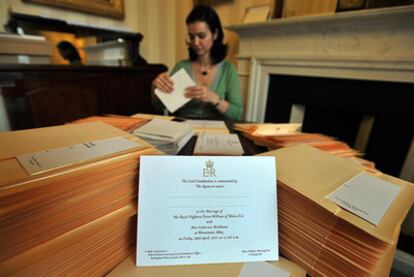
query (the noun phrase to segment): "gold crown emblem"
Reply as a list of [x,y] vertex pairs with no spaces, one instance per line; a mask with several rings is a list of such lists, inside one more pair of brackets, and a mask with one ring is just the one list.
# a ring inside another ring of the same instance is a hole
[[205,163],[207,168],[213,168],[214,164],[214,162],[210,160],[209,160]]

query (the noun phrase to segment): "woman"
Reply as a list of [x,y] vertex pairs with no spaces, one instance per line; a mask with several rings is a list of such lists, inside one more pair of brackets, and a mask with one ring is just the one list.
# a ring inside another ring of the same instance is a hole
[[[240,92],[240,85],[235,67],[229,62],[225,60],[227,52],[227,45],[223,44],[223,32],[219,17],[213,9],[207,6],[199,5],[194,8],[187,17],[186,21],[189,39],[189,60],[184,60],[177,63],[171,72],[172,75],[183,67],[192,78],[197,85],[186,89],[186,97],[192,98],[189,102],[178,110],[175,115],[183,117],[198,118],[219,118],[240,119],[242,114],[242,104]],[[153,82],[153,87],[158,89],[166,93],[172,93],[174,85],[169,75],[166,72],[159,75]],[[152,98],[154,107],[159,110],[164,110],[163,105],[153,93]]]

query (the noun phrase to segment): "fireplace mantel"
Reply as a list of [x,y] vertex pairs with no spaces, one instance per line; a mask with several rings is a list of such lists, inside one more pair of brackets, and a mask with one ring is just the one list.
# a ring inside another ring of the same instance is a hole
[[[264,122],[268,95],[270,75],[274,74],[334,78],[414,83],[414,5],[390,8],[361,10],[332,14],[286,18],[258,23],[228,26],[227,29],[236,32],[239,36],[238,71],[241,83],[242,93],[246,107],[245,120],[256,122]],[[414,181],[414,176],[412,170],[414,166],[414,138],[400,175],[404,179]],[[361,122],[360,130],[362,135],[357,138],[366,143],[370,132],[365,132]],[[280,93],[287,92],[290,88],[280,88]],[[299,109],[299,120],[304,112]],[[364,151],[365,145],[356,149]],[[403,122],[412,118],[401,118]]]
[[269,74],[277,74],[328,77],[405,82],[414,83],[414,6],[403,6],[394,8],[372,9],[324,15],[309,16],[280,19],[258,23],[227,26],[227,29],[235,32],[240,36],[238,60],[238,69],[242,87],[242,92],[246,100],[246,110],[245,119],[251,121],[262,122],[264,118],[268,88]]

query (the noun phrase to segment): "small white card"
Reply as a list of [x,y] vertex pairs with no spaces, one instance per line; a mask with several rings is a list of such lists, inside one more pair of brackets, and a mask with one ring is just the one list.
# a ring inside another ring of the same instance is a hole
[[176,142],[185,135],[192,132],[192,128],[190,125],[180,122],[170,121],[154,118],[149,122],[133,131],[133,134],[137,136],[145,139],[146,138],[150,139],[157,140],[172,142]]
[[137,244],[137,266],[150,266],[219,263],[278,260],[278,241],[275,157],[238,157],[174,156],[142,156],[140,163]]
[[173,92],[169,93],[163,92],[156,88],[154,92],[155,93],[168,110],[169,112],[174,113],[174,112],[192,99],[185,97],[185,89],[191,86],[195,86],[196,84],[186,72],[185,69],[182,68],[173,75],[171,77],[174,83],[174,88]]
[[224,121],[208,120],[186,120],[183,122],[190,125],[194,128],[210,128],[223,129],[227,129],[227,126],[226,126]]
[[193,151],[195,155],[231,155],[235,156],[242,155],[244,152],[237,134],[214,134],[203,132],[202,131],[197,138],[195,146],[194,151]]
[[378,225],[381,220],[399,191],[401,187],[372,176],[364,172],[362,172],[352,178],[329,195],[328,198],[336,203],[343,208],[372,223]]
[[296,132],[301,128],[302,124],[298,123],[292,123],[278,124],[267,123],[263,124],[259,124],[258,128],[253,132],[253,135],[262,136],[282,135],[295,133]]
[[239,277],[289,277],[290,273],[266,262],[248,262],[250,263],[245,263],[239,274]]
[[141,146],[137,143],[122,137],[117,137],[110,139],[91,141],[79,144],[58,148],[22,155],[16,157],[21,164],[31,176],[33,175],[70,165],[89,160],[130,149]]

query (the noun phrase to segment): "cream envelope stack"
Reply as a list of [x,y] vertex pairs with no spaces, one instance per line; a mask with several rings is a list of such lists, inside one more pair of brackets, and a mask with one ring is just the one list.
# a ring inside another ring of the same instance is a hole
[[[213,276],[218,277],[237,277],[245,264],[241,263],[206,264],[200,265],[168,266],[146,267],[137,267],[135,264],[135,256],[133,254],[127,258],[107,275],[107,277],[132,277],[136,276],[143,277],[165,276],[174,277],[188,276],[207,277]],[[306,276],[306,271],[296,264],[280,256],[278,261],[270,262],[267,263],[286,272],[288,272],[291,277],[299,277]]]
[[[30,276],[37,275],[51,275],[80,273],[87,269],[99,275],[106,273],[129,254],[133,246],[135,225],[133,216],[136,212],[137,186],[137,177],[139,170],[139,159],[140,155],[162,154],[149,144],[121,130],[101,122],[95,122],[0,133],[0,272],[5,274]],[[35,175],[30,176],[15,158],[19,155],[31,153],[98,140],[107,139],[121,137],[137,143],[137,147],[127,150],[70,165]]]
[[382,219],[377,226],[341,208],[327,198],[329,194],[359,173],[365,171],[363,167],[351,161],[316,149],[305,145],[298,145],[260,154],[267,156],[276,156],[277,160],[279,224],[279,233],[280,253],[284,256],[303,267],[312,275],[320,276],[324,275],[333,276],[388,276],[393,259],[401,225],[414,200],[414,184],[383,174],[377,177],[400,187],[399,192]]
[[134,118],[125,116],[113,115],[108,115],[106,116],[91,116],[84,118],[71,122],[71,123],[75,123],[98,122],[103,122],[110,125],[118,128],[126,132],[131,132],[137,128],[143,125],[147,122],[149,121],[149,119],[141,118]]
[[198,135],[197,136],[201,133],[223,134],[229,134],[230,132],[226,125],[224,121],[210,120],[185,120],[184,123],[191,125],[194,129],[195,135]]

